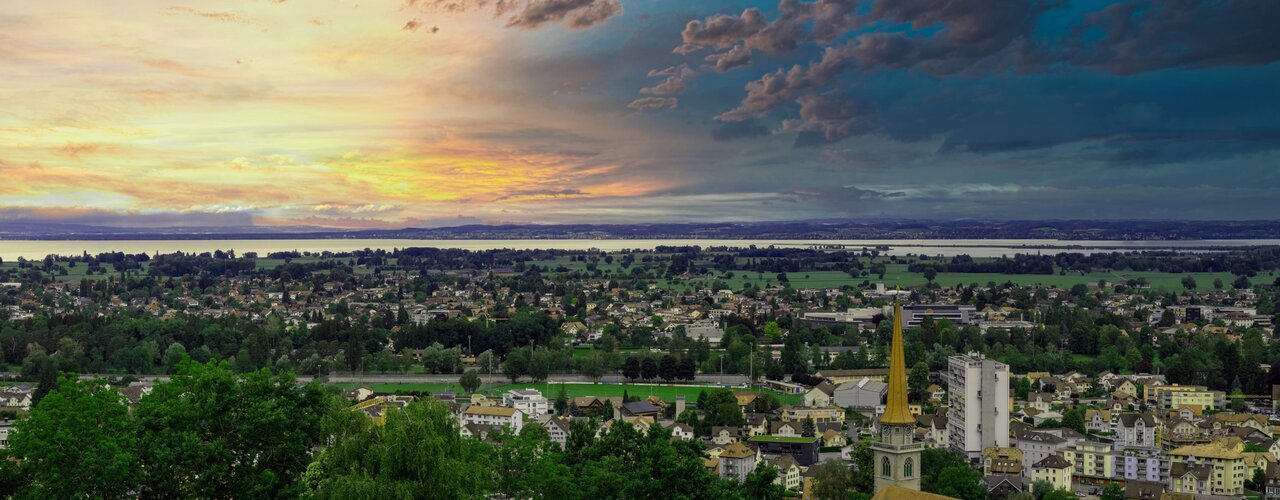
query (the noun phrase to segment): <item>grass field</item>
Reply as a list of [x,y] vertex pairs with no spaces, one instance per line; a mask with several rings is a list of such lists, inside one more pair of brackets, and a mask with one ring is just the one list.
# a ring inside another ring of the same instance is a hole
[[[582,384],[566,383],[562,385],[569,397],[595,396],[600,397],[622,397],[624,392],[633,397],[642,397],[657,396],[665,401],[674,402],[677,396],[684,395],[687,401],[695,401],[700,392],[715,390],[717,386],[677,386],[602,384]],[[417,391],[424,391],[432,393],[443,391],[463,393],[461,386],[455,383],[401,383],[371,384],[339,383],[334,385],[346,390],[359,386],[365,386],[377,392],[387,392],[391,393]],[[554,398],[559,392],[561,383],[517,383],[515,384],[484,385],[478,392],[491,396],[498,396],[511,389],[533,388],[540,390],[547,398]],[[776,396],[782,404],[799,405],[803,400],[803,395],[787,394],[757,388],[745,389],[732,388],[736,391],[744,391],[769,392]]]

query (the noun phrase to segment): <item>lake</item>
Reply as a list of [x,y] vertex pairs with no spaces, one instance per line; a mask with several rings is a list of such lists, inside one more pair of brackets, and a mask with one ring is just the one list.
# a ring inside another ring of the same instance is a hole
[[32,260],[51,254],[66,255],[95,254],[113,251],[132,253],[199,253],[233,249],[239,254],[255,252],[262,256],[277,251],[322,252],[340,252],[367,249],[390,249],[413,247],[430,247],[475,250],[504,249],[551,249],[616,251],[626,249],[652,249],[658,246],[698,245],[704,247],[714,246],[801,247],[813,245],[839,245],[854,249],[888,246],[887,255],[923,254],[927,255],[993,257],[1018,253],[1050,253],[1073,252],[1085,253],[1144,250],[1173,250],[1190,252],[1253,246],[1280,245],[1280,240],[1098,241],[1092,240],[924,240],[723,240],[701,239],[541,239],[473,240],[357,239],[277,239],[223,240],[0,240],[0,258],[10,262],[20,257]]

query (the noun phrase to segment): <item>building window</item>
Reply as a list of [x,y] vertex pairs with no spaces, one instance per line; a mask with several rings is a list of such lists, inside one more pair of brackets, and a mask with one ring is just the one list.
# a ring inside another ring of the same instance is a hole
[[888,477],[892,476],[891,470],[891,466],[890,461],[888,457],[882,457],[882,476]]
[[913,475],[913,461],[911,458],[907,458],[904,465],[904,478],[911,478]]

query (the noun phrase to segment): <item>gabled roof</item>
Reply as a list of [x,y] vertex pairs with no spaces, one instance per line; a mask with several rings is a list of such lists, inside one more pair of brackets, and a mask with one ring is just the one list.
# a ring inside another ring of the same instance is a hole
[[747,446],[741,443],[733,443],[725,448],[720,455],[720,459],[729,458],[738,458],[738,459],[750,457],[755,455],[755,452]]
[[659,412],[662,410],[648,401],[633,401],[622,404],[622,410],[625,412],[634,414],[651,413]]
[[1073,465],[1060,455],[1052,454],[1034,464],[1033,463],[1033,468],[1041,468],[1064,469],[1072,466]]
[[769,464],[777,468],[782,473],[784,473],[792,467],[798,467],[798,462],[790,455],[784,454],[767,461]]
[[1209,465],[1193,465],[1182,462],[1175,462],[1170,465],[1170,476],[1176,478],[1190,476],[1194,477],[1198,480],[1205,481],[1209,480],[1213,474],[1213,467]]
[[1135,427],[1140,420],[1145,427],[1154,427],[1156,424],[1155,418],[1149,414],[1141,413],[1124,413],[1120,415],[1120,425],[1123,427]]
[[491,416],[512,417],[519,411],[513,408],[492,406],[486,406],[470,405],[464,412],[464,414]]

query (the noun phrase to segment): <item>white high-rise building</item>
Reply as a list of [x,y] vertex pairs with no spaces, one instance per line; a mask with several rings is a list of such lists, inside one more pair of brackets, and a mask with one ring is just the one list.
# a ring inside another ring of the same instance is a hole
[[948,423],[951,447],[966,454],[972,461],[979,458],[984,448],[993,447],[1009,447],[1009,422],[1010,418],[1009,393],[1010,376],[1008,365],[984,357],[978,353],[950,356],[947,370],[948,392],[950,404]]

